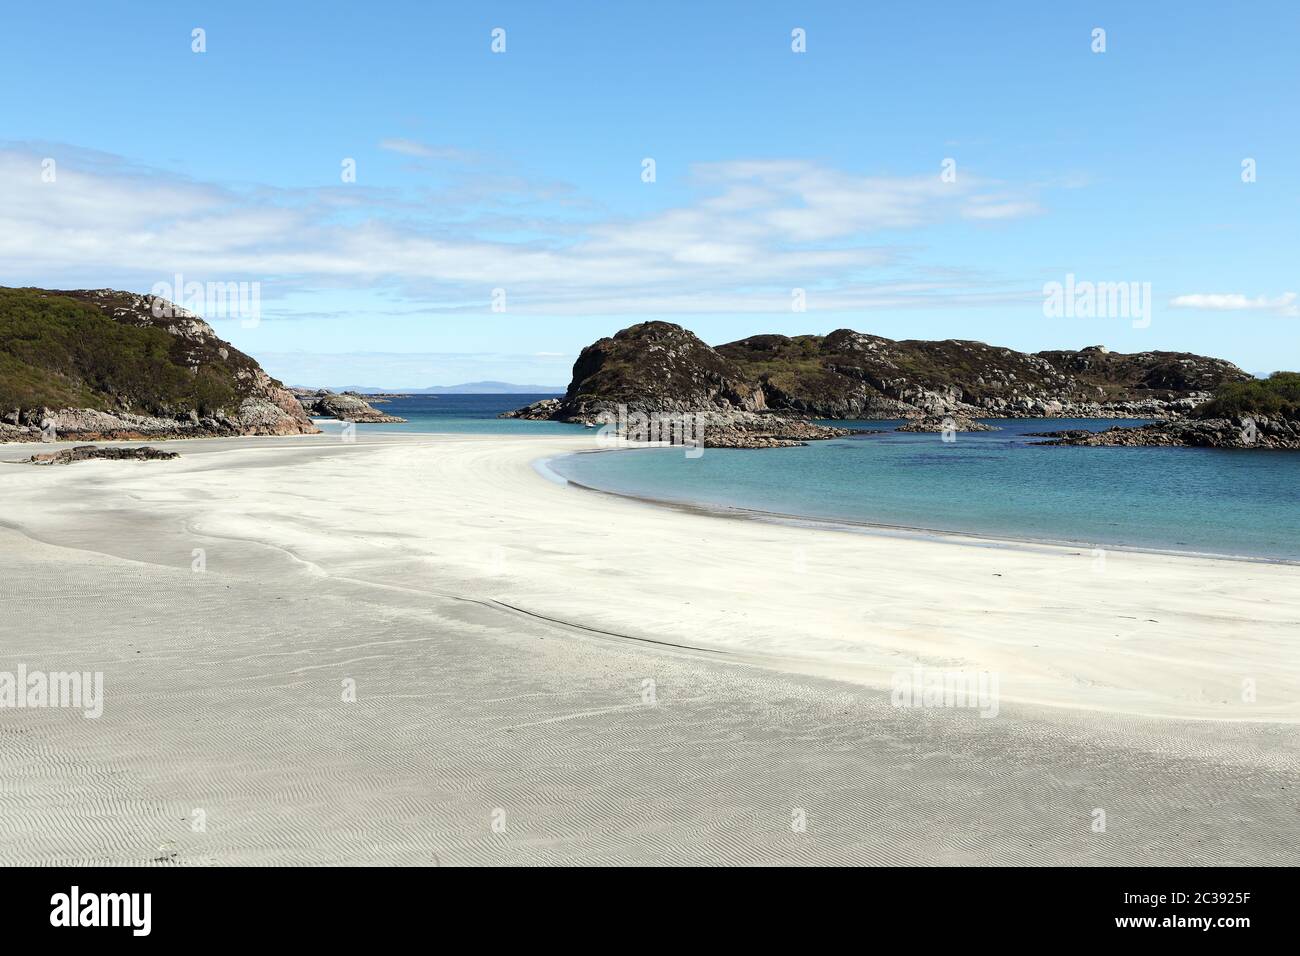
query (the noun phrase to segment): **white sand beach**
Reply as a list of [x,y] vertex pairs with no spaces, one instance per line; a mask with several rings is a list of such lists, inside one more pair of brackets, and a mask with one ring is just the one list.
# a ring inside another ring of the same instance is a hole
[[[0,863],[396,863],[414,865],[549,863],[1295,863],[1299,861],[1300,567],[1082,548],[811,528],[653,505],[547,481],[533,463],[593,446],[592,438],[366,434],[349,444],[334,436],[173,441],[177,461],[0,466],[0,669],[103,671],[103,717],[58,708],[1,710]],[[892,706],[890,680],[914,668],[997,674],[999,711]],[[20,459],[35,446],[7,445],[0,459]]]

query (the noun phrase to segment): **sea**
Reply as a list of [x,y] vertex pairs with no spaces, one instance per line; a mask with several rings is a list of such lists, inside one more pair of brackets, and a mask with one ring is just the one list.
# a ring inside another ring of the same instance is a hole
[[[1047,419],[1039,420],[987,420],[1000,431],[959,433],[949,442],[941,434],[892,432],[899,421],[827,422],[834,425],[882,431],[785,449],[744,450],[707,448],[694,458],[678,447],[580,453],[555,458],[546,464],[553,474],[590,488],[664,502],[787,519],[965,534],[1013,540],[1064,543],[1093,548],[1130,548],[1300,562],[1300,452],[1179,448],[1097,448],[1046,446],[1027,433],[1075,428],[1133,427],[1138,421]],[[397,399],[376,407],[409,420],[405,425],[358,426],[367,430],[502,434],[588,434],[596,451],[594,431],[575,425],[496,418],[500,412],[531,403],[543,395],[438,395]]]

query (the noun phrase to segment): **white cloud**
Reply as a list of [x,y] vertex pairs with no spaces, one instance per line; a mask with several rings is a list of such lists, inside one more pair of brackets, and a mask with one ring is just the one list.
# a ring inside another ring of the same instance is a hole
[[[493,173],[448,193],[399,191],[348,184],[316,189],[236,188],[131,166],[121,160],[67,146],[0,148],[0,254],[6,281],[48,285],[125,285],[143,290],[178,273],[196,281],[261,281],[267,289],[386,287],[435,311],[481,311],[494,288],[506,288],[511,310],[564,314],[789,310],[791,288],[806,288],[810,300],[847,309],[902,302],[974,302],[992,294],[988,288],[937,281],[903,294],[880,286],[885,270],[905,264],[909,249],[892,234],[948,220],[1013,218],[1038,212],[1034,200],[964,174],[958,183],[942,183],[937,174],[914,177],[861,176],[805,161],[745,161],[702,164],[692,170],[693,201],[633,218],[575,210],[571,187]],[[392,138],[382,148],[415,157],[451,156],[456,150]],[[59,161],[55,182],[40,180],[43,156]]]
[[379,143],[379,148],[387,151],[415,157],[460,162],[468,162],[474,160],[474,154],[454,147],[433,145],[404,138],[384,138]]
[[1218,311],[1255,311],[1272,313],[1288,317],[1300,317],[1300,296],[1295,292],[1286,292],[1276,296],[1261,295],[1252,297],[1237,293],[1196,293],[1181,295],[1172,299],[1170,303],[1171,307]]
[[1043,211],[1036,201],[993,197],[975,197],[963,208],[963,216],[973,219],[996,220],[1018,218],[1039,214]]

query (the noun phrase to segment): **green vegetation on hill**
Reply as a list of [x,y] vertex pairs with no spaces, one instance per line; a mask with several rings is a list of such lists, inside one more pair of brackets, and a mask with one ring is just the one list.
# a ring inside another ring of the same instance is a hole
[[645,400],[693,402],[702,406],[709,405],[718,395],[726,395],[738,403],[746,401],[745,393],[754,394],[757,386],[744,380],[734,365],[688,331],[676,325],[660,321],[649,321],[628,327],[583,349],[575,363],[567,397],[571,401],[598,400],[634,404]]
[[[252,360],[230,349],[225,356],[196,354],[204,350],[195,341],[167,332],[166,320],[150,321],[147,313],[131,312],[125,321],[109,315],[103,307],[77,293],[64,294],[32,289],[0,288],[0,410],[68,407],[126,411],[165,416],[195,411],[204,416],[237,407],[242,393],[234,372]],[[111,303],[127,315],[131,298],[122,294],[122,303]]]
[[842,328],[824,335],[759,334],[712,348],[680,325],[648,320],[601,339],[584,349],[573,367],[573,377],[562,403],[540,413],[566,420],[586,416],[619,403],[655,408],[711,407],[782,411],[830,419],[891,418],[954,412],[995,417],[1021,417],[1100,414],[1106,417],[1146,417],[1184,414],[1224,382],[1249,382],[1250,376],[1228,361],[1188,353],[1155,351],[1130,354],[1113,353],[1101,346],[1029,354],[972,340],[895,340]]
[[718,346],[716,351],[734,364],[741,376],[761,382],[772,407],[793,407],[831,417],[886,410],[881,400],[913,401],[924,390],[989,410],[1020,406],[1024,412],[1053,403],[1169,402],[1197,392],[1207,392],[1223,382],[1250,378],[1230,362],[1187,353],[1157,352],[1118,355],[1100,346],[1029,354],[972,340],[894,340],[841,328],[824,336],[759,335]]
[[1213,398],[1197,409],[1197,416],[1204,419],[1239,417],[1250,415],[1291,419],[1300,419],[1300,372],[1277,371],[1267,379],[1257,379],[1245,382],[1228,382],[1216,389]]

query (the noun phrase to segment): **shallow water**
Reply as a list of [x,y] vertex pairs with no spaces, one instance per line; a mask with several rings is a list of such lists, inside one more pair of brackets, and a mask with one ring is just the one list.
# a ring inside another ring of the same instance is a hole
[[407,398],[394,398],[385,403],[374,403],[375,408],[386,413],[408,419],[406,423],[361,427],[382,429],[386,431],[466,433],[535,434],[577,434],[583,426],[554,422],[538,422],[498,418],[499,413],[520,408],[540,399],[557,396],[546,394],[508,394],[503,395],[418,395]]
[[[550,464],[563,477],[600,489],[657,499],[820,518],[1014,538],[1294,560],[1300,560],[1300,453],[1169,448],[1092,448],[1043,446],[1025,433],[1078,427],[1098,429],[1125,422],[1056,419],[995,421],[1001,432],[960,433],[948,444],[937,434],[884,433],[816,443],[797,448],[765,450],[707,449],[698,459],[687,458],[681,450],[661,449],[566,456]],[[898,422],[840,423],[865,428],[890,428]]]
[[[603,490],[673,502],[771,512],[804,517],[1097,546],[1132,547],[1300,561],[1300,453],[1170,448],[1088,448],[1043,446],[1027,432],[1142,424],[1107,420],[1049,419],[1045,420],[991,420],[1001,431],[959,434],[949,444],[939,434],[890,432],[815,443],[799,448],[759,450],[709,449],[693,460],[680,449],[651,449],[565,456],[549,466],[562,477]],[[404,425],[359,426],[367,430],[518,434],[582,434],[582,426],[496,418],[546,395],[443,395],[397,399],[377,407],[410,420]],[[867,429],[891,429],[900,422],[828,422]]]

